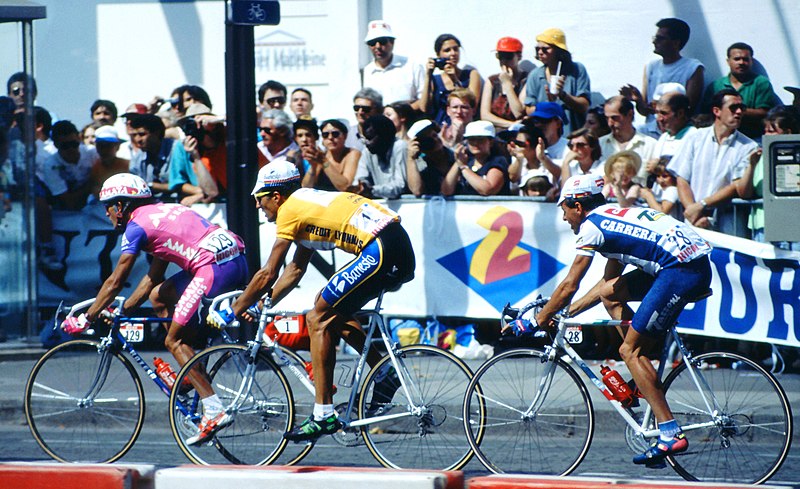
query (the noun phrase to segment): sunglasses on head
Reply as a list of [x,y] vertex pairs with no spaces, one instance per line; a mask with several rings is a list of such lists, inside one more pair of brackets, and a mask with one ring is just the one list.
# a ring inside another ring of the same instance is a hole
[[286,97],[282,96],[278,96],[276,97],[271,97],[266,99],[267,106],[268,105],[274,105],[278,104],[278,105],[286,103]]
[[371,47],[374,46],[379,43],[383,45],[386,45],[392,41],[392,38],[386,37],[381,37],[379,38],[373,39],[369,41],[367,41],[367,45]]
[[329,137],[336,138],[340,137],[342,133],[340,131],[336,130],[331,130],[333,131],[322,131],[321,134],[323,139],[325,139]]
[[353,105],[353,111],[356,112],[362,111],[366,112],[370,112],[372,110],[372,106],[360,105]]

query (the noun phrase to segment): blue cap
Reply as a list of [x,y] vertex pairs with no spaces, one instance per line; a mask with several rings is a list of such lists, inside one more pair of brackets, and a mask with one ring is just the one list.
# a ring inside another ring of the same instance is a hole
[[559,118],[563,121],[565,120],[565,113],[563,108],[560,104],[553,102],[540,102],[536,104],[535,111],[529,115],[530,117],[550,120],[550,119]]

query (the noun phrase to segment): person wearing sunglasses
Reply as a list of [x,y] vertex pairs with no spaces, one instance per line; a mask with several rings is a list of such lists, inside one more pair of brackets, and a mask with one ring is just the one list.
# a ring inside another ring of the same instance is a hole
[[7,81],[7,95],[14,100],[18,111],[24,110],[24,97],[26,93],[26,90],[30,89],[29,93],[32,97],[32,103],[37,98],[37,87],[35,79],[31,76],[23,72],[16,72],[9,77]]
[[284,111],[277,109],[271,109],[264,114],[259,123],[259,132],[262,140],[257,143],[258,150],[258,158],[259,168],[279,157],[287,156],[289,153],[299,151],[299,147],[294,140],[294,136],[291,119]]
[[268,80],[259,87],[258,92],[258,99],[261,106],[261,111],[264,112],[274,109],[280,110],[284,110],[287,100],[287,90],[286,86],[279,82],[274,80]]
[[602,156],[598,139],[591,131],[585,128],[581,128],[567,135],[569,153],[564,159],[561,170],[561,181],[564,182],[572,176],[586,174],[595,174],[603,176],[604,170]]
[[350,191],[354,189],[352,184],[354,180],[361,154],[359,150],[349,147],[344,143],[347,139],[349,130],[346,124],[337,119],[327,119],[320,124],[322,143],[326,150],[321,157],[310,161],[313,169],[309,173],[309,178],[313,178],[312,186],[317,189],[331,191]]
[[509,145],[512,156],[512,161],[509,167],[509,174],[512,184],[512,190],[515,194],[517,189],[521,191],[530,174],[544,175],[549,182],[557,181],[562,169],[546,154],[546,144],[543,132],[537,127],[529,125],[523,125],[516,131],[512,133]]
[[416,109],[421,109],[419,102],[424,84],[424,70],[420,64],[410,61],[407,57],[394,54],[395,37],[389,24],[382,20],[373,20],[368,25],[367,34],[364,40],[373,56],[373,60],[364,67],[362,85],[376,90],[383,96],[383,103],[387,104],[397,101],[407,101]]
[[366,87],[359,90],[353,97],[353,106],[354,116],[356,123],[350,126],[346,141],[346,146],[364,152],[364,124],[369,117],[382,114],[383,110],[383,97],[377,90]]
[[526,96],[525,100],[526,110],[529,114],[534,111],[538,103],[548,101],[562,105],[566,115],[564,130],[567,134],[584,125],[586,112],[590,106],[591,94],[590,79],[585,67],[580,63],[573,61],[572,56],[567,47],[565,35],[561,29],[550,28],[536,36],[536,58],[543,64],[529,74],[526,84]]
[[[669,162],[667,170],[676,175],[679,197],[684,209],[684,219],[696,226],[708,228],[725,233],[744,237],[746,230],[746,215],[735,215],[731,201],[736,194],[738,184],[750,163],[751,154],[758,150],[758,145],[738,130],[746,107],[737,91],[729,87],[714,94],[711,105],[715,121],[711,126],[700,129],[685,137],[680,149]],[[736,221],[744,216],[745,222]]]
[[519,63],[522,57],[523,43],[514,37],[504,37],[498,40],[496,48],[496,55],[500,68],[500,73],[491,75],[483,87],[480,114],[482,120],[488,120],[495,125],[496,130],[503,130],[520,121],[526,114],[523,102],[526,96],[525,85],[529,72],[520,68]]

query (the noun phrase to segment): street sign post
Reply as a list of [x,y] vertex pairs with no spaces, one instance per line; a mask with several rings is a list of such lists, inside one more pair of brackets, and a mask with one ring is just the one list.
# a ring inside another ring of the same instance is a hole
[[231,0],[228,4],[228,22],[236,25],[245,26],[268,25],[278,25],[280,21],[280,5],[278,0]]

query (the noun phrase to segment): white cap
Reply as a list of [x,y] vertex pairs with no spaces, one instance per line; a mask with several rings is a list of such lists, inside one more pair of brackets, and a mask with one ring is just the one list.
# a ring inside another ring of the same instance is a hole
[[432,121],[425,119],[417,121],[409,128],[407,132],[407,136],[411,139],[415,138],[417,135],[429,127],[433,125]]
[[682,84],[674,82],[668,82],[659,84],[655,88],[653,94],[653,101],[657,102],[666,94],[675,92],[686,95],[686,89]]
[[583,174],[570,177],[562,187],[561,194],[557,205],[561,205],[567,198],[571,198],[575,199],[603,193],[602,188],[604,184],[604,176],[596,174]]
[[372,20],[368,25],[368,31],[366,36],[364,40],[365,43],[377,38],[386,37],[394,39],[395,37],[392,32],[391,27],[386,21],[382,20]]
[[294,181],[300,181],[300,174],[296,166],[284,158],[277,158],[260,169],[258,173],[257,180],[253,189],[250,195],[255,195],[260,189],[278,187]]
[[97,142],[118,143],[124,142],[127,140],[119,138],[117,130],[113,126],[105,125],[100,127],[95,130],[95,138]]
[[494,138],[496,134],[494,126],[490,121],[478,121],[474,121],[467,124],[463,137],[465,138],[476,137],[485,137]]

